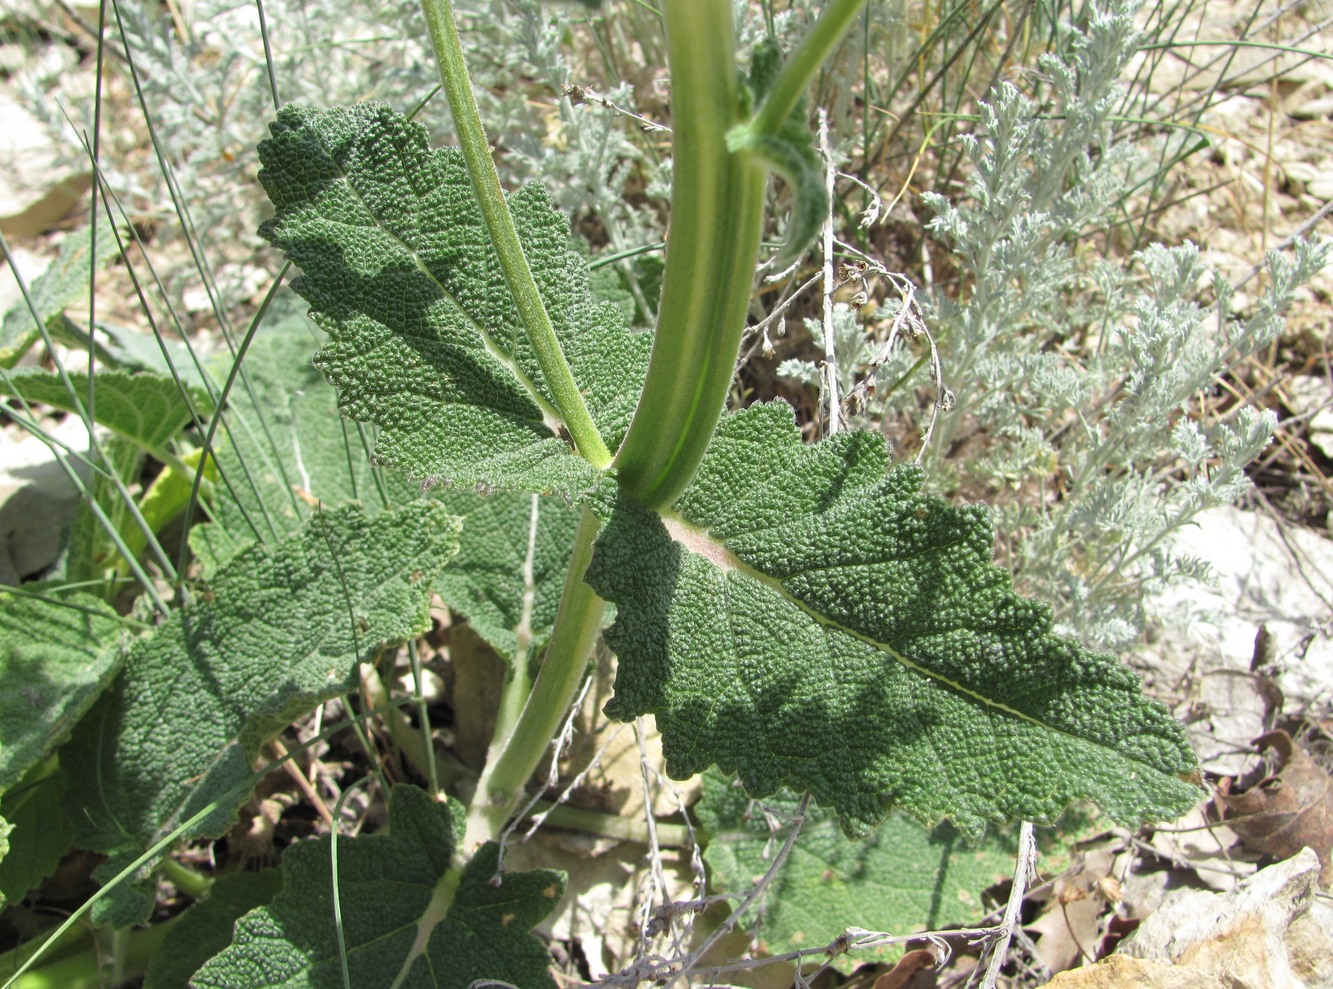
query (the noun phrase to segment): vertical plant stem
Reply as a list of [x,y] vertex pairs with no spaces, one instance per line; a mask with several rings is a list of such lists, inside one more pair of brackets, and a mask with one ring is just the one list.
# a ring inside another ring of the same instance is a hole
[[481,844],[496,838],[523,796],[523,789],[559,728],[585,674],[588,659],[600,629],[605,604],[583,580],[600,524],[590,509],[584,507],[555,625],[540,672],[511,731],[502,737],[499,731],[493,740],[469,810],[464,841],[455,849],[455,866],[460,868]]
[[493,739],[505,739],[509,737],[531,693],[533,682],[529,672],[533,636],[531,620],[536,594],[534,567],[536,540],[540,518],[540,496],[531,495],[528,541],[522,573],[524,586],[519,621],[516,632],[516,647],[509,672],[502,690]]
[[651,508],[670,506],[689,483],[708,445],[730,389],[744,325],[762,225],[767,167],[748,151],[730,152],[726,135],[740,125],[753,136],[772,137],[785,125],[803,93],[864,6],[865,0],[833,0],[783,68],[754,118],[741,124],[731,7],[725,0],[665,0],[664,9],[672,90],[673,180],[671,220],[662,297],[649,372],[639,407],[616,461],[622,487]]
[[470,180],[508,287],[515,300],[522,321],[554,403],[580,454],[598,470],[608,467],[612,458],[592,419],[560,346],[522,247],[498,177],[471,88],[450,0],[421,0]]
[[671,219],[662,294],[649,371],[638,409],[616,461],[622,486],[649,507],[668,506],[688,484],[711,438],[731,384],[747,310],[762,223],[766,170],[749,155],[730,153],[725,134],[741,120],[731,7],[727,0],[667,0],[663,5],[672,88],[673,180]]

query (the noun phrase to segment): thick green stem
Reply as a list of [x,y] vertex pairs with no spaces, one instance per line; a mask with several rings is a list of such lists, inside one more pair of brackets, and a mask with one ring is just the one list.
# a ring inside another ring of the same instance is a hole
[[449,0],[421,0],[459,140],[474,191],[507,284],[513,296],[551,397],[580,454],[597,469],[607,468],[612,458],[592,419],[560,346],[523,250],[499,180],[475,102]]
[[455,851],[455,866],[460,869],[482,843],[496,838],[524,795],[524,784],[533,774],[564,719],[586,671],[589,656],[599,633],[605,604],[582,579],[592,558],[592,547],[601,525],[589,508],[584,507],[556,621],[541,669],[513,729],[503,737],[498,731],[488,753],[487,764],[470,805],[464,840]]
[[766,168],[748,155],[729,152],[725,135],[741,119],[730,0],[666,0],[664,7],[672,90],[673,166],[672,210],[661,304],[649,371],[638,409],[615,463],[624,489],[652,508],[668,506],[686,487],[702,457],[725,405],[745,324],[762,224]]
[[737,126],[760,138],[776,135],[789,118],[812,79],[854,21],[866,0],[833,0],[781,72],[752,120],[741,122],[730,4],[723,0],[666,0],[664,4],[672,88],[673,200],[662,299],[649,372],[638,410],[616,461],[622,486],[651,508],[668,507],[688,485],[710,441],[730,387],[744,327],[761,230],[767,169],[751,152],[729,150],[727,135]]

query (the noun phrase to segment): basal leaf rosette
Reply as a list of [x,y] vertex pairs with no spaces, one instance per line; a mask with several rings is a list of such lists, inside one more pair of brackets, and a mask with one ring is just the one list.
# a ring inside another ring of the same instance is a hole
[[587,579],[599,595],[616,604],[618,618],[604,636],[620,658],[614,697],[606,711],[619,719],[655,714],[671,775],[682,779],[715,765],[738,776],[754,797],[789,787],[835,809],[848,835],[864,834],[895,805],[927,823],[951,818],[967,836],[978,837],[988,822],[1021,818],[1049,824],[1073,802],[1092,800],[1118,821],[1175,817],[1197,798],[1187,780],[1197,769],[1182,728],[1161,705],[1143,697],[1137,676],[1114,658],[1052,634],[1048,608],[1013,594],[1008,574],[991,564],[993,532],[984,507],[957,507],[922,494],[919,469],[889,466],[883,438],[867,432],[843,433],[815,446],[802,445],[790,407],[776,402],[725,417],[692,485],[670,513],[659,515],[621,497],[609,513]]
[[[311,305],[311,316],[331,337],[315,360],[337,389],[343,415],[382,427],[375,453],[378,462],[426,479],[498,488],[576,493],[590,487],[596,473],[560,437],[560,423],[477,206],[460,151],[428,148],[426,129],[383,104],[366,103],[350,108],[284,107],[258,151],[263,165],[259,177],[278,212],[260,231],[303,271],[292,285]],[[634,411],[647,363],[649,338],[630,333],[618,308],[591,300],[586,263],[569,246],[569,224],[535,183],[509,197],[522,245],[566,358],[603,439],[614,449]]]

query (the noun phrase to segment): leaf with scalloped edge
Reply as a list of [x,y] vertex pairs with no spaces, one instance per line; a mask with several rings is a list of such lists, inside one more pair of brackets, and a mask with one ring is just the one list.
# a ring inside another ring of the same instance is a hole
[[884,438],[866,431],[840,434],[815,446],[802,445],[791,409],[779,401],[725,417],[693,483],[670,513],[660,516],[622,498],[613,504],[586,578],[596,592],[617,605],[617,620],[604,636],[620,658],[614,696],[606,711],[619,719],[655,714],[670,774],[683,779],[714,765],[739,776],[754,797],[789,787],[836,811],[848,835],[864,834],[896,805],[926,823],[951,818],[968,837],[979,837],[987,823],[1019,818],[1049,824],[1071,803],[1090,799],[1119,821],[1176,817],[1196,800],[1196,762],[1181,725],[1161,705],[1142,696],[1138,676],[1115,659],[1051,634],[1049,609],[1012,593],[1008,574],[992,565],[993,530],[983,506],[957,507],[920,493],[921,472],[913,467],[889,468]]
[[0,381],[0,394],[18,396],[29,402],[38,402],[66,411],[77,412],[81,406],[91,412],[95,421],[146,450],[159,451],[199,414],[210,413],[212,405],[207,393],[200,389],[190,389],[189,402],[175,381],[167,375],[154,372],[130,373],[118,370],[100,370],[94,377],[93,404],[89,410],[85,379],[76,378],[72,383],[79,392],[79,405],[75,403],[59,373],[24,368]]
[[190,982],[197,989],[320,989],[344,984],[333,901],[335,887],[339,895],[349,985],[362,989],[465,989],[478,981],[535,989],[555,989],[548,969],[552,958],[530,929],[556,907],[564,890],[563,876],[550,870],[505,873],[502,883],[492,885],[497,859],[495,843],[484,844],[463,870],[446,911],[435,897],[447,875],[456,838],[449,810],[416,787],[400,784],[390,790],[388,832],[352,838],[338,836],[337,875],[333,874],[330,837],[291,845],[283,855],[284,889],[271,903],[238,920],[231,946],[209,961]]
[[[273,547],[254,543],[229,558],[196,589],[193,601],[130,647],[119,679],[82,720],[60,758],[69,777],[89,782],[70,791],[69,802],[81,846],[113,855],[96,875],[108,878],[200,811],[213,806],[212,812],[181,838],[222,835],[234,821],[262,746],[299,716],[354,687],[358,663],[373,662],[385,643],[403,640],[428,628],[430,591],[434,577],[456,550],[459,521],[435,503],[421,502],[370,516],[356,504],[314,515],[304,527]],[[146,920],[140,912],[152,905],[124,884],[98,905],[117,926]]]
[[[559,435],[560,425],[480,214],[460,151],[428,148],[425,129],[383,104],[365,103],[349,108],[284,107],[258,151],[263,165],[259,177],[278,211],[260,232],[303,270],[292,287],[311,304],[311,316],[331,337],[315,361],[339,391],[339,407],[347,417],[381,426],[375,460],[429,481],[574,494],[591,487],[596,473]],[[651,340],[628,331],[622,314],[614,305],[593,303],[585,261],[570,247],[568,223],[541,187],[532,183],[509,197],[522,244],[566,359],[608,447],[615,448],[637,403]]]

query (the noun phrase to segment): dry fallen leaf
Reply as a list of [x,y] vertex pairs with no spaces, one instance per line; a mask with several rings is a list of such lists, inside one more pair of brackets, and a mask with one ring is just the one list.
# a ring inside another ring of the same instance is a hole
[[1291,857],[1307,846],[1315,850],[1321,865],[1321,885],[1333,884],[1333,778],[1300,746],[1295,744],[1286,731],[1278,730],[1259,737],[1252,743],[1261,751],[1272,748],[1278,756],[1277,770],[1244,793],[1220,795],[1230,827],[1253,849],[1283,859]]
[[906,952],[892,969],[876,978],[873,989],[924,989],[935,986],[934,970],[937,963],[935,952],[929,949],[917,949]]

